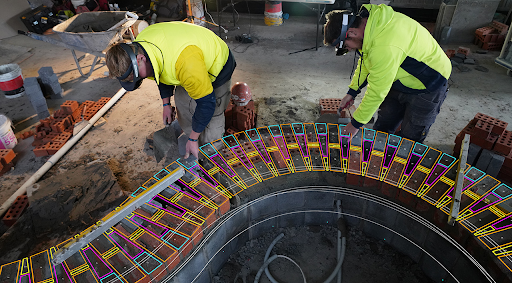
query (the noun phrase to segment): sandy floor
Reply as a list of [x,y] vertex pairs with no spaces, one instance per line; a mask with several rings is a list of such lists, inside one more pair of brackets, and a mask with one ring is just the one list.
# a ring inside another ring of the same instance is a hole
[[[265,26],[262,15],[242,15],[235,29],[232,23],[226,25],[230,31],[222,35],[234,53],[238,65],[231,82],[243,81],[249,84],[257,106],[258,126],[297,122],[314,122],[319,116],[319,98],[340,98],[346,93],[354,58],[352,54],[337,58],[332,48],[322,47],[290,55],[288,53],[315,47],[315,17],[292,17],[281,26]],[[121,99],[104,117],[107,122],[101,126],[92,128],[43,178],[53,174],[65,174],[66,170],[96,160],[113,160],[118,162],[118,175],[125,180],[122,185],[125,190],[133,190],[167,164],[157,162],[146,142],[146,137],[163,126],[162,122],[160,100],[156,85],[153,81],[145,81],[139,90],[126,93]],[[455,136],[479,111],[512,124],[511,98],[512,78],[507,76],[505,69],[495,64],[494,60],[499,54],[498,50],[484,54],[471,54],[478,64],[487,68],[489,72],[479,72],[469,65],[470,71],[464,73],[455,68],[451,78],[451,88],[442,110],[425,143],[448,153],[452,152]],[[14,62],[18,62],[25,78],[37,76],[39,68],[51,65],[64,91],[64,98],[56,100],[46,100],[51,112],[55,110],[66,100],[97,100],[101,97],[112,97],[120,88],[118,82],[104,76],[107,69],[103,61],[98,64],[90,77],[84,78],[80,76],[70,51],[65,48],[19,35],[14,37],[1,40],[0,45],[18,46],[29,53],[12,54]],[[21,142],[15,150],[18,154],[15,167],[0,178],[0,202],[2,203],[28,179],[49,157],[34,157],[30,138]],[[0,112],[10,117],[16,126],[17,133],[30,129],[38,122],[35,112],[26,97],[9,100],[0,95]],[[234,36],[243,33],[250,34],[255,43],[243,44],[236,41]],[[89,55],[79,63],[87,71],[94,57]],[[474,51],[478,49],[474,44],[463,44]],[[232,15],[224,15],[223,23],[230,19]],[[456,48],[460,45],[449,45],[442,48]]]

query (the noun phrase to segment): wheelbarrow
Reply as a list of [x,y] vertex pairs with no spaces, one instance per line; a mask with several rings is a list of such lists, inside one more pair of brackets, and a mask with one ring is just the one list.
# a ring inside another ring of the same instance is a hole
[[[128,30],[132,41],[135,39],[130,28],[138,19],[137,15],[129,12],[117,11],[102,11],[100,12],[90,12],[78,14],[63,22],[53,27],[54,35],[42,35],[30,32],[18,31],[20,33],[35,39],[47,42],[56,45],[71,49],[72,54],[80,74],[85,77],[89,77],[94,69],[99,57],[104,57],[106,49],[118,42],[123,40],[123,36]],[[84,75],[78,59],[76,55],[75,50],[91,54],[95,57],[88,73]]]

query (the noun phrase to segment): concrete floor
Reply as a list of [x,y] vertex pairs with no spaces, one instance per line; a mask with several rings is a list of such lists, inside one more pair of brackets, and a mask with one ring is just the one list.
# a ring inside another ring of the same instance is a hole
[[[315,17],[292,17],[280,26],[265,26],[262,15],[241,15],[236,26],[225,23],[231,19],[231,14],[225,14],[222,21],[230,31],[222,35],[233,52],[238,65],[231,82],[243,81],[249,84],[257,106],[258,126],[298,122],[314,122],[319,116],[319,98],[340,98],[346,93],[354,58],[353,54],[336,58],[333,48],[325,47],[288,55],[292,52],[315,47]],[[146,80],[140,89],[125,94],[121,99],[104,117],[108,122],[90,130],[43,178],[57,174],[65,174],[67,170],[95,160],[117,160],[121,169],[124,190],[134,190],[159,170],[167,165],[165,159],[158,163],[146,142],[146,137],[162,128],[161,103],[156,84],[152,81]],[[484,54],[471,54],[478,64],[489,69],[486,73],[475,70],[473,65],[468,67],[472,70],[464,73],[455,68],[452,74],[450,91],[441,112],[431,130],[425,144],[451,154],[455,137],[466,124],[479,112],[486,114],[512,124],[511,98],[512,78],[507,75],[505,69],[495,64],[494,60],[499,54],[498,50]],[[0,45],[11,47],[1,59],[19,63],[25,78],[37,76],[39,68],[50,65],[58,77],[64,92],[63,99],[47,100],[51,113],[67,100],[76,100],[80,102],[113,96],[120,88],[118,82],[105,76],[107,69],[102,60],[90,77],[84,78],[80,76],[70,51],[65,48],[19,35],[0,41]],[[31,137],[21,142],[15,149],[18,155],[14,169],[1,177],[0,202],[2,203],[45,163],[48,157],[34,157]],[[28,99],[24,97],[9,100],[0,95],[0,112],[10,117],[16,126],[15,132],[20,133],[34,126],[39,121]],[[255,44],[243,44],[236,41],[235,36],[243,33],[250,34]],[[479,48],[472,44],[443,45],[444,50],[465,46],[475,51]],[[80,63],[87,71],[94,56],[88,55]],[[356,101],[356,105],[360,102],[362,95]]]

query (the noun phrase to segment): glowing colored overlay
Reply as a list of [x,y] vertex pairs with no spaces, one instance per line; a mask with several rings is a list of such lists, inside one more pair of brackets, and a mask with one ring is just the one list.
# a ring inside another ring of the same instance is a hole
[[[44,251],[0,267],[0,283],[137,282],[158,282],[165,278],[190,252],[201,241],[204,231],[230,209],[229,198],[257,184],[282,175],[311,171],[330,171],[348,173],[347,177],[358,178],[360,185],[375,182],[399,188],[398,193],[407,197],[419,197],[447,215],[453,194],[458,163],[457,159],[436,149],[393,135],[366,129],[360,131],[350,142],[347,136],[340,135],[340,130],[344,125],[317,123],[293,123],[258,128],[230,135],[201,147],[199,161],[187,165],[181,158],[158,172],[125,201],[130,200],[178,167],[185,168],[185,175],[176,182],[62,263],[56,266],[51,263],[52,255],[68,241]],[[465,170],[460,215],[456,220],[478,239],[512,272],[512,188],[479,170],[468,165]]]

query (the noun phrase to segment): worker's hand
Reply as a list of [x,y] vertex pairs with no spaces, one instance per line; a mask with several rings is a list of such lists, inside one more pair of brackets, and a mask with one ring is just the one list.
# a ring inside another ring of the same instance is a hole
[[358,133],[359,129],[354,127],[351,123],[349,123],[342,129],[341,134],[342,135],[349,135],[349,140],[351,140],[353,136],[354,136]]
[[187,159],[190,155],[190,154],[194,155],[198,160],[198,150],[199,152],[198,142],[196,141],[192,141],[188,140],[186,146],[186,152],[184,158],[185,159]]
[[346,94],[344,98],[343,97],[340,103],[338,111],[338,114],[339,116],[342,110],[351,106],[354,104],[354,98],[350,94]]
[[163,107],[163,121],[164,125],[170,125],[175,119],[176,114],[176,110],[174,106],[169,105]]

